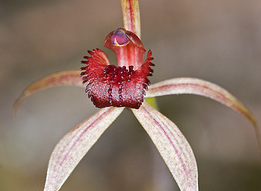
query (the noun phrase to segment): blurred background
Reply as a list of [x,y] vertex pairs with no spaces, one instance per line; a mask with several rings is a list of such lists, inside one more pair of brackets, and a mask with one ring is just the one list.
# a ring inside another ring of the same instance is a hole
[[[12,117],[12,104],[26,86],[37,79],[53,72],[70,69],[77,69],[81,67],[80,63],[87,50],[99,48],[105,51],[111,60],[115,62],[115,56],[103,47],[103,40],[109,32],[123,26],[120,0],[91,0],[0,0],[0,147],[0,191],[30,191],[43,190],[48,160],[57,142],[71,129],[97,111],[85,94],[83,89],[71,87],[61,87],[46,90],[33,95],[22,103],[17,117]],[[261,107],[261,0],[204,0],[200,1],[154,0],[140,0],[142,35],[142,39],[145,47],[152,50],[155,64],[153,78],[150,78],[152,83],[167,79],[179,77],[195,77],[210,81],[227,89],[244,103],[253,113],[260,125]],[[237,113],[226,107],[209,99],[191,95],[164,96],[157,99],[160,111],[178,125],[193,148],[198,163],[200,191],[225,191],[261,191],[261,158],[253,128],[249,122]],[[143,129],[129,110],[125,109],[123,113],[102,136],[77,167],[62,188],[61,191],[78,190],[113,191],[117,190],[132,191],[169,191],[178,190],[175,182],[160,156]]]

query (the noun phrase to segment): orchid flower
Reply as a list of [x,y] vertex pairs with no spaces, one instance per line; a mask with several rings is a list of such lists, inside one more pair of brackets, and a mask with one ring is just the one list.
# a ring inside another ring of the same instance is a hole
[[204,96],[217,101],[235,110],[247,118],[253,124],[260,146],[260,134],[259,129],[253,116],[245,106],[227,91],[217,85],[203,80],[191,78],[174,78],[151,85],[148,79],[152,74],[153,58],[150,49],[147,53],[147,57],[143,63],[143,57],[146,51],[140,39],[140,18],[138,0],[121,0],[124,24],[124,28],[119,28],[109,33],[105,40],[104,46],[110,49],[116,54],[118,66],[112,65],[106,55],[102,50],[96,49],[87,52],[91,55],[84,57],[83,66],[80,71],[64,71],[51,74],[33,83],[25,89],[15,103],[14,108],[17,109],[23,99],[30,95],[43,89],[58,86],[77,86],[85,89],[88,96],[96,107],[101,108],[100,111],[81,123],[62,138],[53,151],[49,161],[45,186],[43,191],[56,191],[60,189],[63,184],[77,165],[102,134],[121,113],[125,107],[130,109],[153,141],[177,183],[181,191],[198,191],[198,173],[196,161],[192,150],[188,142],[176,125],[147,102],[146,99],[158,96],[177,94],[194,94]]

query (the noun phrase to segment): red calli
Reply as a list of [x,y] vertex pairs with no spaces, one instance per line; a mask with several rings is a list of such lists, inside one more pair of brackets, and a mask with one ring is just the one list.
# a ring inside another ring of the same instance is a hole
[[153,70],[150,67],[154,65],[151,61],[153,60],[152,54],[150,50],[148,51],[147,58],[144,63],[142,62],[145,51],[143,44],[135,34],[122,28],[120,28],[108,34],[105,40],[104,46],[112,50],[116,55],[119,66],[111,65],[109,60],[104,52],[98,49],[89,52],[90,56],[85,56],[85,61],[81,62],[87,65],[80,70],[84,70],[81,74],[84,83],[87,83],[86,90],[88,96],[96,107],[101,108],[110,106],[121,107],[139,108],[144,100],[145,90],[148,90],[148,86],[150,82],[147,77],[152,75]]

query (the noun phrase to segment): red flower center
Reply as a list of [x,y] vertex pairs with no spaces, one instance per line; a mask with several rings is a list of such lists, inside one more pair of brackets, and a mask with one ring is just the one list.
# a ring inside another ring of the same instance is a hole
[[143,102],[143,98],[150,82],[147,77],[152,75],[153,70],[149,67],[154,65],[151,61],[153,60],[151,51],[148,52],[147,58],[143,64],[142,61],[145,50],[139,38],[133,33],[121,28],[110,33],[105,40],[105,46],[114,51],[117,57],[118,63],[119,66],[111,65],[105,53],[98,49],[92,51],[88,51],[90,57],[86,56],[83,58],[88,59],[81,62],[87,65],[80,70],[85,70],[81,74],[84,83],[88,83],[86,90],[94,105],[99,108],[111,106],[120,107],[129,107],[138,109]]

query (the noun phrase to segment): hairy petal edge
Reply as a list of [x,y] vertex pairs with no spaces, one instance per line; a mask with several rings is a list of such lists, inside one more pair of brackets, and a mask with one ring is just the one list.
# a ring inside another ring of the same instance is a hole
[[153,70],[149,68],[155,64],[151,63],[153,59],[151,51],[148,51],[147,59],[145,61],[137,70],[133,70],[133,66],[129,66],[129,69],[125,66],[120,66],[110,65],[104,52],[98,49],[93,50],[95,51],[88,51],[91,56],[89,57],[85,57],[87,60],[81,62],[87,65],[80,69],[84,71],[81,74],[83,81],[83,83],[87,83],[86,92],[93,103],[97,108],[102,108],[110,106],[119,107],[129,107],[138,109],[142,103],[145,92],[147,90],[150,83],[147,77],[152,75]]

